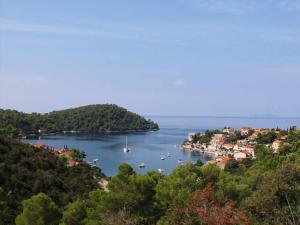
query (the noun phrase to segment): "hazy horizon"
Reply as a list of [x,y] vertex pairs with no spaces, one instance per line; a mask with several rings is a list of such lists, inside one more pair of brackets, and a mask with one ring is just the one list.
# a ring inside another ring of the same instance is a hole
[[67,0],[38,1],[30,0],[26,1],[0,0],[0,108],[16,109],[20,111],[45,113],[51,111],[91,104],[111,103],[119,105],[141,115],[180,116],[220,116],[247,117],[251,116],[300,117],[299,94],[300,76],[300,1],[286,0],[268,1],[264,2],[256,0],[250,2],[234,0],[227,1],[217,0],[133,1],[95,1],[83,2]]
[[[300,116],[286,116],[282,115],[266,114],[243,115],[221,115],[223,114],[217,115],[199,115],[183,114],[179,115],[163,114],[141,114],[141,116],[150,118],[151,116],[152,118],[159,117],[168,117],[173,118],[171,117],[178,118],[198,118],[196,117],[203,118],[241,118],[266,119],[270,118],[271,119],[283,119],[287,118],[294,119],[299,119],[300,117]],[[67,108],[55,109],[46,112],[32,111],[27,111],[19,110],[12,108],[0,108],[0,109],[9,110],[16,110],[25,113],[37,113],[44,114],[49,113],[53,111],[58,111],[67,109],[81,107],[86,105],[79,105],[81,106],[76,106]],[[115,104],[113,103],[102,103],[105,104]],[[119,106],[124,108],[123,106],[117,105]],[[130,112],[137,113],[133,111],[132,111]]]

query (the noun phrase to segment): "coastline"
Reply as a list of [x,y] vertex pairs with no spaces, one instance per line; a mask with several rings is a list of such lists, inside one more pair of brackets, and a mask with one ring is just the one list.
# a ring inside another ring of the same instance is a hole
[[142,130],[135,130],[117,131],[103,131],[99,132],[81,131],[63,131],[47,133],[33,134],[23,135],[17,136],[17,139],[32,139],[41,137],[45,136],[60,135],[80,135],[84,134],[95,135],[110,135],[129,134],[144,133],[151,132],[155,132],[160,130],[160,128],[156,129]]

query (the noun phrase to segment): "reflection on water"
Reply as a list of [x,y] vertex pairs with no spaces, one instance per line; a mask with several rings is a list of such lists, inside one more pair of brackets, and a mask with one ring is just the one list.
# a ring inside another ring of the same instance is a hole
[[[109,176],[117,173],[119,163],[126,162],[133,166],[136,171],[143,173],[149,170],[156,170],[162,168],[167,174],[178,165],[179,158],[185,162],[195,162],[199,159],[204,162],[208,159],[201,154],[184,151],[173,146],[180,144],[186,138],[188,133],[193,131],[202,132],[207,129],[220,128],[227,126],[238,128],[244,125],[249,125],[253,127],[277,127],[286,128],[293,125],[300,126],[300,118],[290,119],[280,119],[282,118],[270,119],[238,118],[228,118],[178,117],[153,117],[151,119],[159,123],[161,130],[154,132],[147,132],[130,134],[101,135],[57,135],[42,137],[44,143],[54,147],[61,147],[66,145],[70,148],[77,148],[85,151],[87,155],[87,161],[91,161],[95,158],[99,159],[98,164],[105,174]],[[123,148],[125,145],[125,139],[126,135],[128,136],[128,145],[133,150],[129,153],[124,153]],[[172,157],[166,157],[165,161],[160,159],[162,155],[166,155],[170,153]],[[142,169],[137,166],[142,162],[147,166]],[[37,140],[32,139],[24,141],[32,143],[36,142]]]

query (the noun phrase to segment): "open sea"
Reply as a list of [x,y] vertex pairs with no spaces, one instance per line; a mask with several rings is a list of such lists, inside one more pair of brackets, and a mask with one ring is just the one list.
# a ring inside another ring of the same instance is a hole
[[[160,131],[125,134],[101,135],[88,135],[84,134],[76,135],[60,135],[44,136],[39,139],[27,139],[22,141],[29,143],[34,143],[39,140],[48,145],[57,148],[67,145],[70,148],[76,148],[85,151],[87,156],[86,160],[90,162],[95,158],[99,159],[97,164],[108,177],[117,174],[119,164],[124,162],[130,164],[137,172],[142,173],[152,170],[163,169],[165,174],[171,172],[178,164],[179,159],[185,162],[195,162],[200,159],[204,162],[208,160],[207,156],[197,153],[191,153],[183,150],[178,147],[187,137],[188,132],[202,132],[208,129],[221,129],[225,126],[229,126],[237,129],[243,126],[250,126],[254,128],[287,128],[291,126],[295,126],[300,127],[300,118],[254,118],[232,117],[166,117],[154,116],[149,118],[158,123],[160,127]],[[126,136],[128,137],[128,146],[132,149],[128,154],[123,152]],[[170,157],[166,157],[165,161],[160,159],[162,155],[166,155],[170,152]],[[137,164],[145,163],[145,168],[139,168]]]

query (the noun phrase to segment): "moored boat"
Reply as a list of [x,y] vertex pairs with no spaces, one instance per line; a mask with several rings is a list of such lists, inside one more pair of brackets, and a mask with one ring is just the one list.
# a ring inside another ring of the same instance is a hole
[[124,152],[125,153],[131,152],[129,151],[132,150],[128,147],[127,136],[126,137],[126,144],[123,150]]
[[145,163],[141,163],[137,166],[140,168],[144,168],[145,167]]

